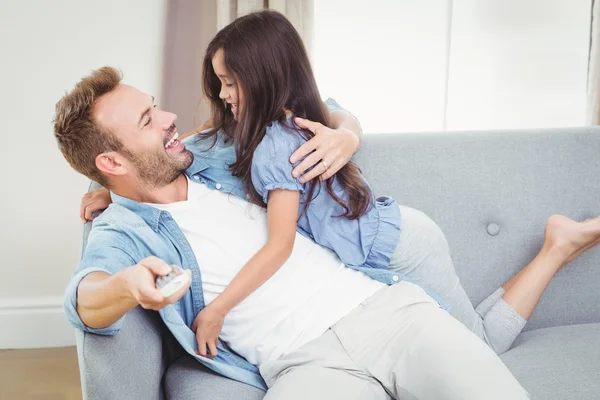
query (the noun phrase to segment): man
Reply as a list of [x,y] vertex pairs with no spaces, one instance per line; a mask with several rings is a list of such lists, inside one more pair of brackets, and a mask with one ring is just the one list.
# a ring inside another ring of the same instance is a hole
[[[351,398],[388,399],[409,392],[420,399],[523,399],[529,396],[488,346],[452,317],[418,286],[397,280],[380,270],[378,281],[342,265],[336,255],[298,234],[290,260],[269,280],[226,315],[220,339],[238,354],[228,351],[221,341],[209,345],[209,349],[197,349],[193,328],[196,315],[224,289],[251,256],[266,242],[267,229],[264,211],[241,200],[243,193],[231,178],[224,179],[223,160],[214,154],[226,148],[221,142],[208,151],[203,143],[182,143],[176,138],[175,115],[155,108],[152,97],[121,83],[121,75],[107,66],[86,77],[56,105],[55,134],[62,152],[75,169],[110,189],[113,203],[94,223],[81,265],[66,290],[65,309],[74,327],[100,334],[117,334],[124,314],[138,305],[158,311],[168,328],[186,351],[214,372],[268,391],[265,398]],[[191,284],[165,299],[155,287],[155,278],[170,273],[170,265],[180,265],[191,277]]]

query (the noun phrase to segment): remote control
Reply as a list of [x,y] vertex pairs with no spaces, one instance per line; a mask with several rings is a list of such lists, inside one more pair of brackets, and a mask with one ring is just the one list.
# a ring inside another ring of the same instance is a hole
[[169,297],[179,290],[179,289],[189,282],[189,277],[187,273],[181,268],[177,266],[172,266],[172,270],[169,274],[165,276],[161,276],[157,277],[156,282],[157,287],[165,297]]

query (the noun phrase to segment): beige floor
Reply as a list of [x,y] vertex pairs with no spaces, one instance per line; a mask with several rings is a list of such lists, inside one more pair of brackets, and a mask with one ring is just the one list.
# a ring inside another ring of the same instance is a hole
[[81,394],[77,356],[75,347],[60,348],[23,350],[0,350],[0,400],[69,400],[82,399]]

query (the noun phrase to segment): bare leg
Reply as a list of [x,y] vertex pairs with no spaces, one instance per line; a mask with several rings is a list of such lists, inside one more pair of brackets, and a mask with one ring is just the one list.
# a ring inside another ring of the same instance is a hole
[[588,249],[600,243],[600,217],[579,223],[563,216],[556,215],[549,218],[546,225],[544,242],[539,254],[521,271],[503,285],[504,293],[503,300],[524,318],[528,319],[539,301],[543,292],[556,273],[569,262]]
[[[597,240],[582,248],[574,254],[568,259],[566,261],[559,269],[561,268],[581,254],[587,250],[595,246],[600,243],[600,239]],[[514,284],[514,283],[518,281],[527,267],[520,271],[502,286],[504,291],[508,291]],[[590,220],[593,221],[595,220]]]

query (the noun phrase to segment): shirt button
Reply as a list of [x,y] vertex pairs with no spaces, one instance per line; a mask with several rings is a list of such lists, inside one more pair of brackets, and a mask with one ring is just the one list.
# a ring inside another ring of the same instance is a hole
[[219,183],[218,182],[215,186],[217,190],[220,190],[222,187],[223,186]]
[[193,177],[195,180],[199,180],[200,179],[198,175],[193,175]]
[[398,282],[399,281],[399,277],[396,275],[395,274],[392,278],[392,279],[394,282]]

